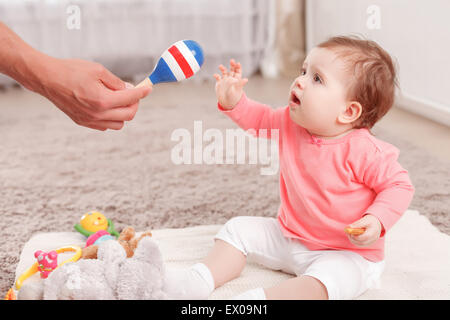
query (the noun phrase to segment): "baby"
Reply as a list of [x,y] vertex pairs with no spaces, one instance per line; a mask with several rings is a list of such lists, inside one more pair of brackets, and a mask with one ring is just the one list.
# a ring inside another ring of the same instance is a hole
[[[231,59],[229,70],[220,65],[221,75],[215,74],[219,110],[228,116],[244,130],[255,129],[257,136],[260,129],[270,132],[275,129],[279,130],[280,182],[280,204],[277,217],[237,216],[228,221],[215,237],[214,247],[203,261],[181,272],[168,272],[167,287],[175,299],[206,299],[214,289],[239,276],[248,258],[274,270],[280,270],[296,276],[273,287],[252,289],[239,295],[235,299],[354,299],[376,284],[384,268],[384,247],[385,235],[410,204],[414,191],[407,172],[397,161],[399,153],[397,148],[374,137],[370,131],[373,125],[386,114],[393,104],[396,84],[395,70],[390,55],[373,41],[347,37],[333,37],[311,50],[305,59],[299,75],[290,86],[289,106],[276,109],[248,99],[243,89],[248,80],[242,78],[242,66]],[[363,229],[360,235],[345,233],[346,227]]]

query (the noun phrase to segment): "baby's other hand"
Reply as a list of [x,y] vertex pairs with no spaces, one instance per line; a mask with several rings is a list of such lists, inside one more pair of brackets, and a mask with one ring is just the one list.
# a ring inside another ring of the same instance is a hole
[[243,93],[243,89],[244,85],[248,82],[247,78],[242,79],[242,69],[240,63],[236,63],[234,59],[230,59],[230,72],[222,65],[218,66],[221,71],[222,75],[221,77],[219,74],[213,74],[216,81],[215,89],[218,101],[221,106],[226,109],[231,109],[238,103],[241,98]]
[[357,235],[347,234],[348,238],[350,242],[357,246],[364,247],[368,246],[372,244],[378,240],[380,236],[383,229],[381,222],[374,215],[366,214],[360,219],[352,223],[349,227],[352,228],[361,228],[365,229],[364,233]]

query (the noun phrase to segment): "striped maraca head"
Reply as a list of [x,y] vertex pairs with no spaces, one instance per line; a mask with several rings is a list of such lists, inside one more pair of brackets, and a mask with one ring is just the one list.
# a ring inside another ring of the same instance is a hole
[[204,59],[203,52],[199,44],[192,40],[183,40],[175,43],[163,53],[151,75],[149,76],[150,80],[153,84],[164,82],[174,82],[183,80],[189,78],[199,70],[203,63]]

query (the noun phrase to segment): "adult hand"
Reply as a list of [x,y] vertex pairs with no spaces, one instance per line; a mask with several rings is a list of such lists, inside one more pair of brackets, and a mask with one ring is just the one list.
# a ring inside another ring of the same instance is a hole
[[49,56],[33,48],[25,42],[7,26],[0,22],[0,72],[8,75],[27,88],[42,95],[47,98],[72,119],[77,124],[98,130],[115,129],[121,129],[126,121],[132,120],[137,111],[139,100],[149,94],[152,89],[151,84],[136,89],[131,85],[127,85],[101,65],[93,62],[75,59],[60,59]]
[[26,81],[25,86],[34,91],[46,97],[77,124],[94,129],[101,130],[111,129],[118,130],[124,126],[124,122],[132,120],[137,112],[139,101],[151,92],[152,87],[148,86],[134,88],[132,84],[125,83],[100,64],[88,61],[76,59],[59,59],[45,56],[39,66],[39,72],[36,73],[38,81]]

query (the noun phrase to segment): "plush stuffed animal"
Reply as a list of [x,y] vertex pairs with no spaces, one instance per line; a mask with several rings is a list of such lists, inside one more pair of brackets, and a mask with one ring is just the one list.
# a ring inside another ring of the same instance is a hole
[[85,300],[101,300],[130,299],[134,300],[145,299],[168,299],[167,295],[164,290],[164,270],[162,256],[156,242],[150,237],[146,236],[139,241],[132,257],[127,259],[127,252],[119,241],[112,240],[104,241],[98,246],[97,259],[81,259],[75,262],[65,264],[55,269],[43,283],[41,288],[31,288],[27,291],[22,292],[25,286],[19,291],[19,295],[29,299],[45,299],[54,300],[58,299]]
[[43,298],[52,300],[57,299],[93,300],[102,299],[112,300],[117,299],[130,299],[135,300],[146,299],[166,299],[167,296],[163,289],[164,285],[164,273],[162,256],[156,243],[149,237],[144,237],[138,244],[132,258],[126,258],[126,251],[118,241],[110,240],[100,244],[98,250],[98,259],[80,260],[73,263],[66,264],[55,270],[44,282]]
[[[128,258],[132,257],[139,241],[146,236],[152,236],[151,232],[144,232],[139,238],[135,238],[135,232],[134,228],[130,227],[125,227],[120,234],[117,240],[122,246],[125,250]],[[86,247],[82,249],[82,254],[81,259],[97,259],[98,245],[94,244]]]

